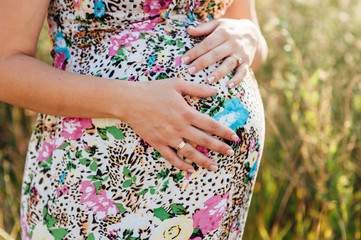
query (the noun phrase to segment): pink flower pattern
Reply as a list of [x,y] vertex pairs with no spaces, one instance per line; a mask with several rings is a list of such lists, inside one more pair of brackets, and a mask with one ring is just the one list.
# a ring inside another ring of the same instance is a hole
[[138,22],[132,23],[133,29],[133,31],[148,31],[153,30],[156,26],[156,24],[162,19],[159,17],[157,17],[153,19],[150,19]]
[[61,187],[57,187],[56,191],[57,197],[61,196],[62,195],[66,195],[69,191],[69,189],[67,185],[65,184],[60,188]]
[[182,56],[178,56],[174,58],[176,68],[178,66],[181,66],[182,62]]
[[193,216],[193,227],[195,228],[199,227],[199,228],[205,236],[208,232],[209,232],[213,231],[219,228],[222,222],[222,220],[226,210],[229,193],[228,193],[223,196],[223,197],[220,195],[216,195],[210,198],[203,204],[207,206],[207,207],[196,212]]
[[93,211],[97,220],[104,220],[107,216],[111,214],[116,215],[119,211],[119,210],[114,203],[112,199],[107,196],[107,192],[105,191],[101,191],[100,195],[96,195],[96,190],[93,183],[90,181],[83,181],[81,186],[81,190],[79,190],[83,193],[81,197],[80,202],[81,204],[85,204],[89,209]]
[[46,161],[51,155],[52,157],[53,152],[64,143],[64,139],[60,138],[53,138],[48,142],[44,141],[38,155],[38,161],[41,162]]
[[76,140],[83,136],[83,130],[90,127],[92,123],[92,120],[88,118],[65,118],[62,125],[63,125],[63,130],[60,135],[65,138],[67,139]]
[[132,32],[128,30],[125,30],[118,35],[114,37],[110,37],[110,39],[112,43],[112,45],[110,46],[108,55],[111,56],[115,56],[118,52],[122,45],[126,46],[124,47],[129,47],[131,43],[136,41],[141,35],[141,33],[139,32]]
[[31,239],[28,234],[27,231],[26,215],[23,213],[21,213],[21,222],[22,236],[23,240],[31,240]]
[[163,67],[159,66],[161,65],[157,65],[151,70],[154,72],[160,72],[164,70]]
[[235,229],[238,219],[235,219],[235,220],[232,225],[230,229],[231,232]]
[[73,0],[73,3],[76,8],[79,8],[79,0]]
[[208,149],[202,146],[198,145],[196,146],[196,150],[197,150],[202,153],[206,156],[209,157],[209,153]]
[[143,7],[143,11],[147,13],[151,16],[155,16],[159,14],[159,11],[164,9],[168,8],[168,7],[172,1],[173,0],[161,0],[163,1],[155,0],[145,0],[145,3]]
[[64,53],[62,52],[57,52],[55,53],[54,62],[54,67],[60,69],[60,70],[64,70],[66,69],[66,65],[64,64],[66,59],[66,57]]
[[249,148],[250,151],[252,151],[256,144],[256,141],[254,137],[252,137]]

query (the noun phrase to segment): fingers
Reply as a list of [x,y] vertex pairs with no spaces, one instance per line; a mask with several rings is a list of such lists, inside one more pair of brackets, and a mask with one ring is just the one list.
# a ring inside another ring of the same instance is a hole
[[236,86],[241,82],[242,82],[248,71],[249,67],[248,63],[243,63],[237,68],[235,73],[231,80],[228,83],[228,87],[231,88],[235,87]]
[[227,75],[228,74],[233,70],[236,68],[236,72],[235,74],[229,82],[227,87],[231,88],[237,86],[243,79],[246,73],[243,69],[247,69],[248,64],[243,62],[238,66],[239,63],[236,57],[228,57],[226,58],[225,58],[221,65],[207,77],[207,80],[209,84],[215,83],[216,82]]
[[[190,74],[194,74],[199,71],[207,67],[231,54],[232,54],[233,49],[231,48],[229,44],[222,44],[218,46],[199,57],[188,67],[188,70]],[[236,66],[233,66],[232,70]]]
[[175,151],[171,148],[167,146],[155,146],[155,147],[163,157],[164,158],[170,163],[176,167],[182,170],[189,172],[194,172],[194,169],[192,165],[186,162],[177,155]]
[[204,114],[200,113],[196,110],[192,108],[192,115],[191,124],[196,127],[207,132],[215,135],[220,137],[221,138],[226,139],[230,141],[237,141],[239,137],[237,135],[233,130],[222,124],[218,122],[214,119]]
[[234,57],[228,57],[226,58],[225,58],[221,65],[207,77],[207,80],[209,84],[215,83],[216,82],[228,74],[234,69],[236,68],[238,64]]
[[217,93],[217,89],[210,87],[206,85],[197,83],[189,82],[182,80],[180,82],[179,80],[178,91],[183,95],[187,95],[197,97],[209,97],[214,95]]
[[210,150],[226,155],[230,156],[234,154],[234,152],[232,148],[227,144],[212,136],[196,128],[192,127],[191,127],[189,131],[184,132],[184,138],[185,138],[191,141],[191,142],[204,147]]
[[200,24],[194,27],[192,26],[188,27],[187,30],[188,33],[193,36],[199,36],[208,35],[214,31],[217,27],[219,25],[219,21],[215,20]]
[[227,39],[222,36],[219,31],[216,30],[209,33],[210,35],[208,36],[190,50],[186,52],[182,58],[183,63],[187,64],[191,62],[204,54],[210,51],[227,40]]
[[178,152],[183,156],[187,158],[198,165],[199,166],[201,166],[211,171],[216,171],[217,169],[217,164],[213,161],[207,157],[202,153],[194,148],[191,144],[187,143],[186,143],[184,147],[180,150]]

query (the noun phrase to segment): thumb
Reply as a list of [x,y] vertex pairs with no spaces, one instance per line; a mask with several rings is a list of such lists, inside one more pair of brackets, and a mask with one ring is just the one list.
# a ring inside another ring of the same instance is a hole
[[217,27],[219,24],[220,23],[216,20],[212,20],[212,21],[200,24],[196,26],[191,26],[187,28],[187,31],[190,35],[195,36],[199,36],[208,35],[214,31]]
[[209,97],[214,95],[217,94],[217,89],[213,87],[205,85],[205,84],[194,83],[185,81],[183,81],[180,85],[179,90],[182,95],[187,95],[197,97]]

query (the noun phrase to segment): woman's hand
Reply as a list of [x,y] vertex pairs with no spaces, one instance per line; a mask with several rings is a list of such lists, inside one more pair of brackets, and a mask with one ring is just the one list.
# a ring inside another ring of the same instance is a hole
[[187,104],[182,95],[188,95],[198,97],[209,97],[216,94],[217,91],[205,85],[197,84],[174,78],[170,79],[147,82],[141,82],[133,83],[126,99],[129,99],[126,104],[128,110],[124,112],[124,108],[122,111],[124,115],[118,117],[130,125],[138,135],[139,135],[153,147],[160,152],[163,157],[176,167],[189,172],[194,172],[192,165],[180,158],[172,148],[176,148],[184,138],[186,145],[179,152],[182,156],[186,157],[198,165],[213,171],[217,169],[217,163],[208,158],[203,154],[194,148],[188,141],[205,147],[211,150],[227,155],[233,155],[233,151],[231,147],[225,143],[210,135],[213,134],[231,141],[236,141],[238,137],[235,132],[212,118],[199,112]]
[[187,30],[190,35],[195,36],[209,35],[206,38],[193,48],[183,55],[183,63],[191,63],[188,69],[190,74],[194,74],[220,60],[224,59],[221,65],[207,77],[207,81],[211,84],[217,81],[235,69],[235,74],[228,83],[228,87],[231,88],[239,84],[245,76],[249,67],[251,66],[258,48],[258,43],[260,39],[261,35],[259,28],[255,23],[247,19],[236,20],[234,19],[219,19],[204,23],[194,27],[189,27]]

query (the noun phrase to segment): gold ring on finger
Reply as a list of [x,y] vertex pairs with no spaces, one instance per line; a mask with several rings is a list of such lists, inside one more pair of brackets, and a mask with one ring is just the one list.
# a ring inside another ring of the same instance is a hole
[[177,151],[180,151],[186,144],[183,139],[181,142],[176,148]]
[[237,63],[237,65],[241,65],[243,62],[242,58],[240,57],[236,57],[238,56],[231,55],[231,57],[235,59]]

